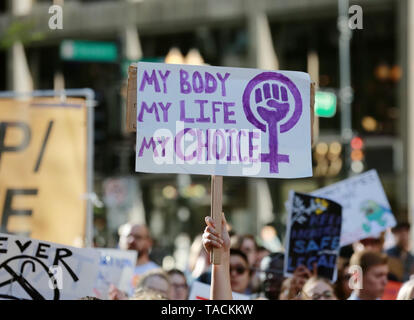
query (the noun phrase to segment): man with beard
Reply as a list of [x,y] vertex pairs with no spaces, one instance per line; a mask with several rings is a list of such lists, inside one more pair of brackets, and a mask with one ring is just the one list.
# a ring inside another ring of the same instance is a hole
[[[149,270],[160,268],[157,264],[150,260],[149,254],[152,246],[152,240],[148,228],[144,225],[126,223],[119,228],[119,245],[120,249],[137,251],[137,260],[133,278],[131,282],[131,287],[129,295],[133,294],[141,276]],[[122,300],[127,298],[127,295],[112,285],[110,289],[109,296],[111,300]]]
[[119,244],[120,248],[124,250],[133,250],[138,252],[136,266],[134,271],[133,286],[135,287],[138,282],[140,276],[148,271],[153,269],[160,268],[157,264],[150,260],[149,254],[152,246],[152,240],[148,229],[145,225],[135,224],[129,224],[129,223],[120,227],[119,232],[120,237]]

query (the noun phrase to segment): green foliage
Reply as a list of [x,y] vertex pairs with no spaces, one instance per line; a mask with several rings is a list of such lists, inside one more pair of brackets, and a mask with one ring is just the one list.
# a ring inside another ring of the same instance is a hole
[[4,32],[0,37],[0,49],[7,49],[11,47],[16,42],[21,42],[24,46],[32,42],[41,40],[45,37],[43,33],[39,32],[33,32],[34,26],[35,26],[34,22],[30,21],[24,21],[14,20],[10,25]]

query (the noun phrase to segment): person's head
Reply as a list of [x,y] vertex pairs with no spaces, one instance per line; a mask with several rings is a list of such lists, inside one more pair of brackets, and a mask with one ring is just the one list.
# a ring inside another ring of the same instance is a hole
[[167,272],[168,274],[172,289],[172,293],[171,298],[173,300],[185,300],[188,298],[189,290],[186,278],[183,272],[177,269],[172,269]]
[[387,256],[383,253],[379,253],[374,251],[366,250],[362,250],[364,251],[357,252],[351,257],[350,264],[351,267],[355,265],[360,266],[362,273],[362,289],[359,289],[359,298],[367,300],[374,300],[382,297],[388,280],[387,278],[388,272],[388,261]]
[[149,289],[153,290],[157,292],[167,299],[171,299],[172,290],[171,289],[171,284],[168,275],[161,269],[154,269],[145,273],[140,279],[136,289]]
[[85,296],[78,299],[79,300],[102,300],[98,298],[93,296]]
[[256,260],[254,266],[257,269],[261,268],[260,267],[261,262],[263,258],[267,256],[271,253],[269,250],[262,246],[260,246],[257,248],[256,255]]
[[142,256],[146,256],[148,255],[152,245],[152,240],[148,228],[144,225],[127,223],[119,228],[119,233],[120,237],[119,244],[120,248],[126,250],[134,250],[138,252],[138,257]]
[[271,253],[271,254],[263,258],[261,264],[260,269],[261,271],[260,276],[262,284],[262,289],[266,297],[271,300],[278,300],[280,295],[281,291],[282,284],[285,279],[283,271],[284,263],[284,253]]
[[335,294],[338,299],[342,300],[346,300],[352,294],[352,290],[349,285],[349,281],[351,276],[349,272],[349,259],[340,258],[338,262],[338,275],[337,280],[335,284]]
[[138,288],[134,293],[130,300],[169,300],[164,295],[159,292],[158,291],[147,288]]
[[289,300],[289,291],[291,286],[292,278],[286,278],[283,282],[281,288],[281,292],[279,296],[279,300]]
[[232,291],[239,293],[244,293],[248,287],[250,281],[251,275],[251,270],[249,266],[248,258],[241,250],[235,249],[230,249],[230,278]]
[[403,284],[398,293],[396,301],[397,300],[414,300],[414,279],[409,281],[408,281]]
[[253,235],[245,234],[247,235],[237,235],[233,236],[231,240],[232,242],[231,246],[232,248],[241,250],[246,255],[248,259],[249,265],[252,269],[252,266],[253,268],[256,261],[256,257],[257,247],[256,241]]
[[408,251],[409,249],[409,244],[410,228],[410,224],[406,222],[401,222],[403,223],[398,223],[393,229],[392,227],[392,232],[394,236],[396,243],[397,246],[403,249]]
[[338,300],[334,292],[333,286],[331,284],[327,279],[320,277],[313,276],[306,281],[302,289],[301,295],[303,300]]
[[355,251],[371,250],[379,253],[383,251],[384,244],[385,240],[385,232],[383,232],[377,237],[371,237],[359,240],[354,247]]

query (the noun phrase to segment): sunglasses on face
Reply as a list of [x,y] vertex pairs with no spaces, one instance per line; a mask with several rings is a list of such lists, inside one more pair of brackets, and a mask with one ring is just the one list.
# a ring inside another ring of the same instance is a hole
[[237,266],[230,266],[230,275],[234,269],[234,272],[235,270],[237,274],[240,275],[244,274],[244,273],[249,269],[243,266],[239,265]]

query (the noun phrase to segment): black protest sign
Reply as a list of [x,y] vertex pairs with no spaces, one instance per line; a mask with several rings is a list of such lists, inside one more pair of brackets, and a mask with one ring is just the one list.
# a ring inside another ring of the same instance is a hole
[[286,276],[291,276],[297,267],[303,265],[312,271],[316,262],[317,268],[317,274],[332,281],[336,281],[336,265],[340,247],[340,242],[342,219],[342,207],[338,203],[324,198],[293,192],[291,192],[288,208],[289,212],[288,228],[286,238],[286,246],[287,258],[285,261],[284,271]]

